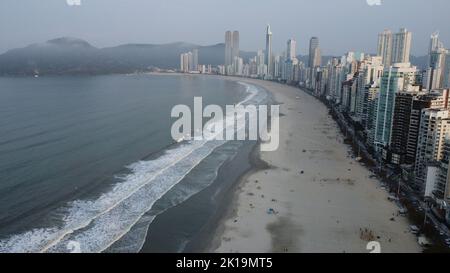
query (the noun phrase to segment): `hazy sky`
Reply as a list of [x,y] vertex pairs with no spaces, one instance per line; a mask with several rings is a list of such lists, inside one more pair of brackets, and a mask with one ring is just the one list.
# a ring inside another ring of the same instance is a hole
[[404,26],[413,32],[413,55],[426,55],[430,34],[437,29],[441,31],[441,40],[450,48],[450,24],[448,20],[450,9],[450,0],[382,0],[382,6],[369,6],[365,0],[81,0],[81,6],[69,6],[65,0],[0,0],[0,54],[9,49],[64,36],[79,37],[98,47],[112,46],[125,43],[162,43],[182,41],[205,45],[223,42],[225,30],[239,30],[241,35],[241,50],[256,50],[264,47],[265,24],[270,23],[274,34],[274,50],[283,51],[287,40],[292,37],[297,40],[297,50],[299,54],[306,54],[310,36],[319,36],[324,55],[340,55],[349,50],[369,52],[376,52],[377,33],[386,28],[397,30]]

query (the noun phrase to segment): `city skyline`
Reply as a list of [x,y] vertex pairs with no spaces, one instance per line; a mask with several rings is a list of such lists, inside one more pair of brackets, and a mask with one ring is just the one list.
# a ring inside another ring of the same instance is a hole
[[[0,53],[16,48],[58,37],[76,37],[90,41],[97,47],[105,47],[128,43],[147,43],[160,44],[181,41],[203,45],[208,45],[222,42],[224,30],[238,28],[242,36],[240,48],[246,51],[256,51],[261,48],[264,41],[260,34],[264,31],[260,26],[270,23],[274,33],[273,52],[282,52],[285,48],[285,41],[293,37],[298,43],[298,54],[307,56],[310,37],[317,36],[321,40],[323,55],[340,55],[348,51],[361,51],[369,53],[376,53],[376,38],[372,34],[387,29],[397,30],[403,27],[414,33],[412,55],[422,56],[428,53],[428,38],[431,33],[440,30],[442,42],[450,45],[450,37],[445,20],[445,11],[450,8],[448,1],[434,0],[432,4],[427,1],[416,0],[408,2],[408,17],[401,12],[405,0],[395,1],[384,1],[382,6],[368,6],[365,0],[357,0],[345,1],[338,6],[326,5],[309,1],[288,1],[292,9],[281,9],[279,3],[274,1],[265,1],[267,6],[259,11],[259,15],[248,21],[248,12],[255,8],[253,3],[240,3],[232,21],[217,19],[217,13],[229,12],[230,6],[223,3],[199,0],[188,4],[178,1],[166,3],[159,1],[151,1],[134,5],[102,0],[91,2],[84,1],[80,7],[70,7],[64,1],[52,0],[44,7],[30,0],[14,1],[5,0],[0,5],[0,31],[2,38]],[[177,5],[186,11],[201,13],[202,20],[191,20],[186,24],[179,24],[179,11],[172,6]],[[351,12],[353,17],[365,20],[350,31],[341,25],[346,20],[337,20],[345,12]],[[108,15],[102,23],[93,23],[100,14]],[[414,18],[422,18],[426,14],[434,14],[430,20],[418,20]],[[332,24],[323,24],[326,18],[336,18]],[[318,13],[325,18],[321,21],[311,15]],[[12,33],[7,27],[12,25],[18,30]],[[280,11],[286,12],[286,16],[278,16]],[[10,16],[18,13],[24,17]],[[122,20],[114,20],[114,18],[127,18]],[[284,18],[290,18],[288,25]],[[186,30],[196,28],[195,32]],[[35,22],[39,18],[39,25]]]

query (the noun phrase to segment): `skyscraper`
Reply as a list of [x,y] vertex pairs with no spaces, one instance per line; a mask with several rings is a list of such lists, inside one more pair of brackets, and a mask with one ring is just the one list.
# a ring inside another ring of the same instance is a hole
[[421,114],[423,109],[432,108],[447,108],[448,104],[449,96],[448,90],[444,90],[442,91],[436,91],[421,93],[414,97],[412,102],[408,132],[408,136],[406,154],[405,163],[410,164],[414,164],[416,160],[416,154],[418,139],[419,132],[421,120]]
[[433,52],[438,50],[438,49],[443,47],[443,44],[440,42],[439,37],[439,32],[433,32],[430,38],[429,53],[428,51],[429,57],[432,53]]
[[227,31],[225,34],[225,67],[226,67],[232,64],[233,60],[232,55],[232,51],[233,35],[231,31]]
[[378,40],[377,55],[381,57],[382,59],[382,63],[386,66],[390,66],[392,63],[392,44],[393,36],[391,31],[389,30],[384,30],[384,32],[379,34],[378,36]]
[[294,60],[292,59],[296,58],[296,41],[293,39],[289,39],[287,42],[287,59],[290,60]]
[[230,32],[232,31],[227,31],[225,34],[225,68],[227,72],[230,71],[234,71],[237,69],[234,67],[235,63],[235,59],[240,57],[239,56],[239,51],[240,53],[239,44],[239,39],[240,39],[238,31]]
[[379,91],[380,89],[378,85],[375,84],[367,88],[367,119],[366,123],[367,139],[367,143],[368,143],[370,147],[374,147],[375,136],[376,120],[378,103],[378,99]]
[[415,166],[415,183],[414,188],[423,195],[427,194],[425,191],[427,172],[427,164],[442,160],[444,155],[445,141],[449,137],[450,121],[450,114],[448,109],[424,109],[421,114],[421,120],[419,132]]
[[192,53],[192,57],[193,61],[192,62],[192,66],[191,71],[198,71],[198,49],[193,49]]
[[443,83],[444,88],[450,88],[450,51],[448,51],[446,56],[444,72],[444,85]]
[[193,62],[194,64],[193,53],[191,52],[186,53],[188,54],[188,72],[193,71],[194,71],[194,67]]
[[446,48],[445,50],[443,43],[439,39],[439,34],[440,33],[436,32],[431,35],[430,42],[428,57],[428,65],[425,77],[424,83],[424,87],[428,90],[443,88],[448,87],[448,77],[447,73],[448,65],[447,60],[449,52]]
[[416,67],[411,67],[410,63],[399,63],[385,69],[382,77],[378,102],[374,144],[377,150],[380,151],[390,143],[392,124],[394,111],[396,92],[409,91],[415,82],[416,71],[417,71]]
[[412,33],[408,31],[404,28],[402,28],[399,32],[394,34],[393,40],[392,53],[392,63],[409,63],[410,61],[410,54],[412,38]]
[[383,63],[385,66],[389,66],[395,63],[406,63],[410,62],[410,54],[412,37],[412,33],[408,31],[403,27],[398,33],[393,34],[390,30],[386,30],[378,35],[378,39],[377,54],[382,57]]
[[180,55],[180,68],[181,72],[187,73],[191,71],[192,71],[193,65],[193,56],[192,52],[187,52],[189,53],[184,53]]
[[272,46],[272,34],[271,30],[270,25],[267,25],[266,34],[266,42],[265,61],[267,65],[268,75],[269,79],[273,78],[273,65]]
[[264,55],[263,50],[258,50],[256,58],[257,72],[258,77],[265,77],[263,76],[267,74],[267,67],[265,63],[265,59]]
[[398,92],[395,97],[395,101],[392,130],[391,131],[391,137],[389,150],[391,155],[390,163],[398,165],[403,164],[405,161],[407,150],[409,132],[411,116],[413,101],[417,93],[415,92]]
[[449,52],[444,48],[439,48],[430,53],[429,60],[429,66],[427,69],[426,78],[424,82],[425,86],[424,87],[428,90],[443,88],[448,84],[445,83],[446,63],[446,59]]
[[239,57],[235,57],[233,63],[233,67],[234,69],[233,74],[237,76],[241,76],[243,72],[243,65],[244,67],[243,59]]
[[378,57],[367,57],[364,61],[360,62],[359,66],[358,83],[357,102],[356,111],[356,117],[359,118],[362,125],[366,126],[368,118],[368,106],[369,88],[374,86],[379,86],[380,79],[383,72],[383,67],[381,57],[377,56]]
[[184,54],[181,54],[180,57],[180,71],[184,72],[185,63],[184,58]]
[[[435,179],[436,180],[434,184],[432,189],[430,189],[435,200],[438,204],[443,205],[443,200],[445,205],[450,203],[450,170],[449,166],[450,160],[450,142],[447,138],[444,148],[444,153],[443,158],[438,166],[439,168],[437,175]],[[429,180],[428,175],[427,177],[427,183]]]
[[329,77],[328,89],[329,93],[327,95],[329,96],[335,101],[339,102],[341,99],[341,89],[343,78],[342,80],[342,76],[343,66],[342,65],[337,58],[334,58],[330,64],[330,69],[328,77]]
[[239,31],[234,31],[232,37],[232,60],[235,61],[233,60],[237,57],[239,57],[240,49],[240,41],[239,43],[240,38]]
[[310,39],[309,52],[309,61],[308,66],[311,68],[313,68],[321,66],[321,54],[319,46],[319,40],[317,37],[313,37]]

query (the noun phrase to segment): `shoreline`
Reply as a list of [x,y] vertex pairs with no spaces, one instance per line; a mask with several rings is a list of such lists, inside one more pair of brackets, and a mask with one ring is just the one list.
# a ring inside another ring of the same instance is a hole
[[224,208],[222,210],[221,215],[217,215],[218,219],[213,223],[211,231],[213,231],[210,235],[209,233],[210,241],[206,242],[204,247],[199,249],[200,252],[205,253],[211,253],[219,247],[221,242],[220,238],[215,234],[221,234],[225,232],[224,220],[229,219],[234,219],[237,215],[237,206],[235,206],[238,200],[239,195],[243,193],[243,187],[249,181],[246,181],[250,176],[259,171],[269,170],[271,166],[266,162],[261,159],[260,154],[260,144],[259,142],[255,145],[254,145],[248,157],[248,163],[250,164],[250,168],[239,176],[230,190],[228,198],[226,198],[230,205],[227,206],[223,203]]
[[[257,158],[272,167],[264,170],[252,167],[240,180],[233,197],[224,217],[219,220],[213,237],[205,251],[222,253],[237,252],[281,252],[368,253],[366,246],[369,241],[378,241],[381,245],[381,251],[389,253],[402,252],[422,252],[415,237],[408,230],[409,224],[407,219],[398,215],[396,205],[387,200],[388,194],[380,188],[380,181],[370,178],[371,172],[352,157],[351,147],[344,144],[343,137],[335,121],[329,116],[326,106],[314,97],[300,89],[272,82],[243,78],[229,78],[229,80],[246,82],[266,89],[281,106],[280,129],[280,149],[276,152],[270,153],[257,151]],[[251,157],[250,162],[256,159]]]
[[[268,166],[266,163],[260,160],[258,155],[260,144],[258,141],[245,141],[237,153],[218,169],[217,176],[211,184],[185,201],[157,215],[149,227],[144,244],[140,252],[148,252],[152,253],[165,252],[179,252],[190,253],[203,252],[210,248],[209,244],[213,239],[214,231],[219,228],[220,220],[228,215],[229,205],[240,187],[239,181],[255,169],[262,169]],[[218,76],[213,75],[214,79],[236,83],[240,80],[232,80]],[[157,74],[153,73],[152,75],[157,76],[161,75],[186,76],[185,74]],[[186,75],[193,77],[203,77],[203,75],[193,74],[195,75]],[[265,90],[260,90],[267,93],[268,101],[271,94]],[[180,186],[185,182],[181,181]],[[219,147],[217,150],[224,149]],[[196,172],[194,169],[192,173]]]
[[[217,223],[222,219],[230,201],[242,176],[252,169],[253,165],[249,162],[249,158],[259,146],[257,141],[231,141],[217,148],[170,191],[154,205],[170,203],[172,198],[176,198],[179,191],[189,190],[193,183],[202,184],[201,179],[210,180],[211,170],[215,168],[217,161],[225,156],[225,160],[216,171],[216,175],[209,185],[182,202],[172,206],[157,214],[148,227],[143,245],[140,252],[145,253],[201,252],[212,238],[212,231],[217,228]],[[230,152],[231,146],[236,146],[237,142],[240,148],[234,152]],[[175,76],[186,76],[182,74],[170,74]],[[227,79],[217,77],[218,80],[227,81]],[[169,74],[151,74],[156,76]],[[191,75],[198,78],[198,75]]]
[[[206,243],[211,240],[211,230],[215,230],[216,224],[223,216],[230,198],[235,191],[240,177],[246,173],[251,167],[248,162],[248,156],[257,144],[255,143],[244,143],[235,154],[230,157],[218,168],[216,177],[212,183],[202,190],[196,193],[183,202],[169,208],[156,216],[156,217],[149,226],[144,244],[140,252],[143,253],[169,253],[186,252],[184,253],[201,252],[205,247]],[[177,186],[182,190],[184,182],[198,183],[198,179],[205,175],[204,171],[210,168],[206,165],[212,166],[210,162],[206,161],[198,166],[199,167],[186,177],[187,181],[183,181]],[[229,150],[226,145],[220,147],[211,155],[210,159],[215,160],[220,153]],[[173,194],[178,191],[175,189],[163,198],[169,200]]]

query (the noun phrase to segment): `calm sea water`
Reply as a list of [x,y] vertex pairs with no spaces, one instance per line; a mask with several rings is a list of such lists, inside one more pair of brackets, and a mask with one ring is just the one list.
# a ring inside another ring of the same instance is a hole
[[[170,128],[174,120],[170,118],[170,111],[175,104],[186,104],[192,106],[194,96],[202,96],[204,104],[233,104],[241,101],[253,94],[252,99],[262,101],[256,95],[256,88],[218,78],[186,76],[115,75],[111,76],[78,77],[4,78],[0,78],[0,252],[66,252],[78,247],[87,252],[112,251],[115,246],[122,251],[138,251],[143,243],[148,225],[154,219],[148,213],[155,203],[163,197],[207,157],[213,163],[210,174],[197,174],[203,179],[195,179],[189,190],[184,190],[167,203],[167,207],[181,202],[207,186],[228,150],[231,156],[241,144],[215,141],[206,142],[200,141],[175,144],[170,136]],[[212,160],[211,156],[220,146],[225,151]]]

